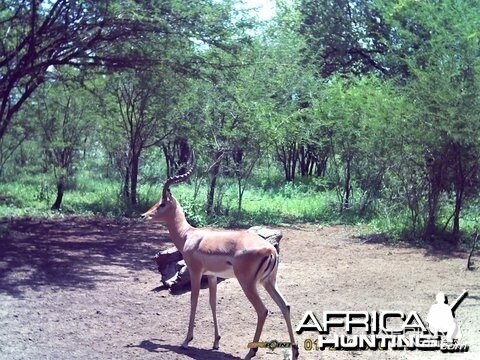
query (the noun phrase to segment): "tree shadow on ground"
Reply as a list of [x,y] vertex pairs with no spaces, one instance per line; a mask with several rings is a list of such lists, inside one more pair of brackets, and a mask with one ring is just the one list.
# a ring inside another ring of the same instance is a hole
[[241,359],[241,358],[228,354],[218,350],[208,349],[201,349],[193,347],[189,347],[185,349],[180,346],[158,343],[163,340],[155,339],[154,338],[155,342],[148,340],[143,340],[137,345],[131,344],[126,347],[135,347],[143,349],[149,352],[159,353],[166,352],[171,352],[186,356],[193,359],[204,360],[228,359],[229,360]]
[[387,235],[382,233],[372,234],[355,236],[354,239],[361,244],[378,244],[395,248],[409,248],[417,250],[424,250],[424,256],[428,257],[432,257],[438,260],[450,259],[454,258],[463,259],[467,259],[468,255],[467,251],[463,250],[449,242],[443,240],[433,241],[407,240],[394,240]]
[[0,237],[0,293],[5,293],[15,297],[21,298],[24,290],[29,289],[39,290],[44,285],[65,288],[76,288],[89,289],[94,288],[99,281],[119,281],[126,276],[119,273],[115,267],[121,267],[128,271],[134,271],[155,268],[152,258],[158,250],[169,245],[166,231],[157,223],[132,220],[117,221],[98,217],[91,218],[75,217],[68,217],[61,219],[20,219],[0,221],[1,228]]

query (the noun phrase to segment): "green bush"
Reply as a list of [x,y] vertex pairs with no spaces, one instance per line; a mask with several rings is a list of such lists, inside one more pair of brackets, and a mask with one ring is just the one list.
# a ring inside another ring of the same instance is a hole
[[[196,195],[192,184],[180,184],[172,187],[173,195],[179,200],[190,223],[195,226],[249,227],[255,225],[268,225],[272,226],[288,223],[348,224],[361,225],[365,232],[387,234],[390,239],[407,239],[418,242],[421,230],[412,231],[408,211],[395,203],[377,199],[368,213],[361,213],[357,199],[352,199],[350,208],[340,212],[336,191],[330,189],[321,181],[312,180],[303,182],[280,184],[264,183],[256,179],[257,187],[251,186],[245,190],[241,211],[238,207],[238,197],[236,185],[233,181],[224,181],[217,190],[221,201],[216,200],[221,206],[217,208],[213,215],[207,216],[205,208],[207,185],[203,183]],[[60,212],[52,212],[50,208],[56,196],[55,179],[43,174],[21,177],[17,181],[0,183],[0,217],[21,216],[36,216],[49,217],[63,214],[96,215],[112,217],[137,217],[157,202],[162,190],[162,183],[156,180],[150,183],[142,182],[138,189],[138,204],[133,206],[120,195],[120,182],[104,178],[100,175],[82,169],[69,180]],[[478,226],[478,210],[480,206],[479,202],[472,202],[463,210],[461,220],[462,236],[467,243]],[[448,222],[450,208],[440,211],[439,224]],[[443,237],[440,232],[437,237]]]

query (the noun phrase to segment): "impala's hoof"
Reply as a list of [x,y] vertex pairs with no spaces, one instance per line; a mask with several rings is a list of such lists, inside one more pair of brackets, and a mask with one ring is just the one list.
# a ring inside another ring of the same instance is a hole
[[298,344],[293,344],[292,347],[292,360],[297,360],[299,356],[299,351]]
[[244,359],[247,360],[248,360],[256,356],[256,355],[258,348],[251,348],[247,354]]
[[215,340],[213,344],[213,347],[211,347],[215,350],[218,350],[219,348],[219,342],[221,338],[221,336],[218,336]]
[[192,339],[193,341],[193,336],[189,337],[187,337],[183,343],[182,342],[181,348],[185,349],[188,348],[189,343]]

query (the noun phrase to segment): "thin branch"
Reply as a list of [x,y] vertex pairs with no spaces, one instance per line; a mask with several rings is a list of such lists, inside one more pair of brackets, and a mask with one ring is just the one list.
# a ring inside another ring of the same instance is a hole
[[474,235],[474,236],[474,238],[472,248],[469,254],[467,261],[467,270],[471,270],[470,271],[474,270],[473,263],[471,260],[472,257],[475,251],[476,244],[479,234],[477,229]]

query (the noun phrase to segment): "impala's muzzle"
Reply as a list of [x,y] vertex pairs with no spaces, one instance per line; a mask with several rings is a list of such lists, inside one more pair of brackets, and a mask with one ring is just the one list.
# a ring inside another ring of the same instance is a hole
[[150,208],[150,210],[140,215],[140,218],[143,220],[148,220],[152,218],[152,211]]

